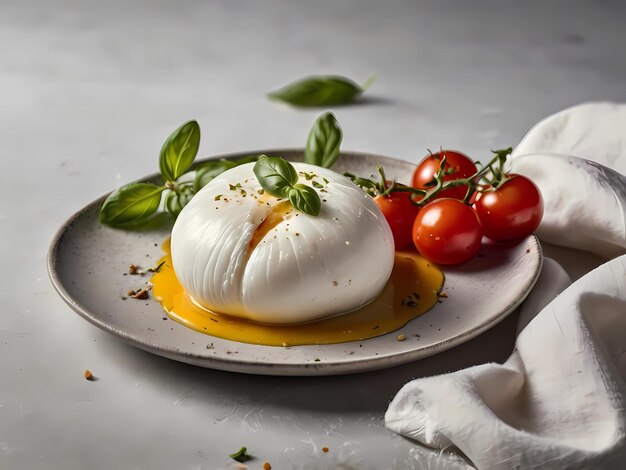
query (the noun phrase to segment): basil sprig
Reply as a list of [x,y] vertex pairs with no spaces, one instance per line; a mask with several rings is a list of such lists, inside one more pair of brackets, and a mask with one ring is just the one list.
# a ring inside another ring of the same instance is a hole
[[298,179],[298,174],[292,164],[281,158],[262,155],[254,166],[253,171],[262,188],[270,195],[280,198],[287,198],[294,208],[304,213],[314,216],[319,215],[321,208],[321,201],[318,194],[313,188],[304,184],[297,183]]
[[[262,186],[268,193],[280,198],[288,199],[295,208],[305,213],[316,216],[321,211],[321,201],[315,189],[303,184],[298,184],[298,175],[293,165],[280,158],[248,156],[238,160],[216,160],[207,162],[197,167],[194,175],[188,174],[197,154],[200,141],[200,127],[196,121],[190,121],[177,128],[165,141],[159,154],[159,165],[163,184],[145,183],[132,183],[119,188],[107,197],[100,210],[100,221],[104,224],[119,228],[153,228],[157,220],[161,224],[168,213],[175,219],[197,192],[218,175],[239,165],[259,160],[254,167],[254,172]],[[342,139],[342,131],[333,113],[324,113],[316,121],[309,134],[305,151],[305,162],[328,168],[337,160]],[[163,210],[156,215],[163,200]],[[314,181],[313,186],[320,185]]]
[[151,183],[131,183],[120,188],[107,197],[100,211],[100,221],[105,224],[114,227],[122,228],[147,226],[152,215],[156,213],[160,206],[163,193],[165,192],[165,207],[172,216],[176,217],[195,193],[192,181],[179,182],[180,177],[190,168],[196,156],[199,147],[200,135],[200,127],[196,121],[189,121],[178,128],[165,140],[160,153],[159,162],[161,174],[164,184],[158,185]]
[[269,98],[285,102],[297,107],[315,107],[339,105],[350,103],[360,96],[369,86],[374,81],[371,77],[362,87],[350,79],[345,77],[333,75],[326,76],[310,76],[291,83],[273,92],[268,94]]
[[334,164],[338,158],[341,144],[343,136],[341,127],[332,113],[328,112],[318,117],[310,131],[305,148],[304,162],[326,168],[330,168]]
[[298,175],[293,165],[281,158],[275,157],[270,157],[263,155],[258,160],[253,169],[256,176],[263,189],[271,195],[280,198],[285,198],[289,196],[289,191],[298,180]]

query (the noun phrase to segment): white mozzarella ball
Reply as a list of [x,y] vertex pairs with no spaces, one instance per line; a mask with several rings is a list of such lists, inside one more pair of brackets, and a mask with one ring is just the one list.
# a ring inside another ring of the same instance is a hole
[[[200,191],[181,212],[173,228],[171,241],[173,265],[178,278],[186,291],[197,304],[210,310],[266,323],[297,323],[315,320],[354,310],[368,303],[378,296],[390,276],[394,260],[394,244],[390,228],[373,199],[346,178],[330,170],[302,163],[293,163],[300,176],[299,183],[322,185],[316,189],[322,200],[320,215],[314,217],[298,211],[286,203],[266,194],[259,194],[260,186],[253,172],[254,163],[237,166],[219,175]],[[263,233],[259,227],[267,217],[275,217],[277,213],[283,218],[254,245],[252,238]]]

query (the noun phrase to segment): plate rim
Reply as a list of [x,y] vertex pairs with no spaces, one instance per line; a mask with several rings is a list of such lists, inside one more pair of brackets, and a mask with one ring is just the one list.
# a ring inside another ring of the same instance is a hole
[[[104,322],[91,312],[88,307],[75,300],[65,287],[57,270],[58,254],[61,244],[71,226],[96,205],[101,204],[112,191],[87,204],[67,218],[55,232],[46,255],[47,273],[52,285],[62,299],[73,311],[93,325],[140,349],[174,360],[203,367],[252,374],[291,376],[328,375],[359,373],[393,367],[419,360],[450,349],[474,338],[485,331],[495,326],[507,317],[519,306],[532,290],[540,275],[543,262],[543,256],[541,244],[535,235],[530,235],[531,242],[536,248],[536,262],[538,266],[528,284],[528,288],[519,296],[515,298],[497,315],[453,337],[425,347],[399,352],[389,352],[380,354],[374,357],[338,359],[316,363],[304,363],[296,364],[264,362],[240,359],[233,357],[205,356],[151,342],[114,327]],[[289,147],[220,154],[201,159],[195,162],[192,169],[205,162],[221,159],[234,159],[253,154],[278,154],[303,153],[305,148]],[[378,160],[388,160],[413,165],[414,163],[401,159],[365,152],[343,150],[341,154],[359,157],[372,157]],[[160,174],[156,172],[133,181],[138,182],[152,181],[160,178]],[[339,343],[337,344],[349,344],[353,342]],[[323,347],[328,345],[310,345]],[[297,347],[292,345],[286,349]],[[266,347],[272,346],[256,345]]]

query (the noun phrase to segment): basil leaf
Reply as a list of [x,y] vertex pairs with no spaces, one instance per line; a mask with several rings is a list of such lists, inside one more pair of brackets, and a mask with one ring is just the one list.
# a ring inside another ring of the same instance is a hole
[[252,457],[247,452],[247,448],[245,447],[241,447],[238,451],[234,453],[229,455],[229,457],[237,461],[238,462],[243,463],[251,459]]
[[246,163],[256,162],[263,155],[250,155],[234,161],[237,165],[245,164]]
[[364,89],[353,81],[345,77],[328,75],[330,76],[311,76],[291,83],[267,95],[272,99],[282,101],[295,106],[308,107],[338,105],[349,103],[363,93]]
[[146,220],[151,215],[156,212],[160,204],[161,198],[161,194],[165,188],[151,183],[132,183],[120,188],[107,197],[102,206],[100,212],[100,221],[105,224],[115,227],[138,223]]
[[196,192],[198,191],[217,176],[227,170],[243,164],[257,161],[260,156],[254,155],[249,156],[236,160],[224,160],[210,161],[197,168],[193,187]]
[[300,211],[313,216],[317,216],[320,212],[321,208],[321,203],[318,193],[312,188],[303,184],[295,184],[289,191],[288,195],[291,205]]
[[273,196],[281,198],[288,197],[290,189],[298,181],[298,175],[293,165],[281,158],[271,157],[262,155],[254,166],[253,171],[263,189]]
[[116,227],[128,231],[133,231],[140,232],[160,230],[165,228],[171,231],[172,225],[172,218],[165,212],[157,211],[151,215],[137,222],[124,224],[118,227]]
[[202,188],[218,175],[231,168],[232,168],[238,165],[236,163],[228,161],[215,161],[205,165],[198,169],[196,173],[193,186],[195,191],[198,191]]
[[328,112],[318,117],[309,134],[305,150],[304,159],[306,163],[329,168],[335,163],[339,156],[340,147],[342,140],[342,130],[333,114]]
[[194,160],[198,150],[200,141],[200,127],[196,121],[189,121],[178,128],[167,138],[162,147],[160,154],[159,164],[162,177],[166,181],[175,181],[190,167]]
[[171,191],[166,194],[164,203],[167,210],[172,216],[172,217],[176,218],[182,210],[194,196],[195,192],[189,189],[190,188],[185,188],[182,192],[178,193]]

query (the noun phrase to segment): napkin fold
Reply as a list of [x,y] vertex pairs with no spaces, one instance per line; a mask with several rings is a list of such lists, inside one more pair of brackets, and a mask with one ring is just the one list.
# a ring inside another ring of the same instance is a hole
[[[625,468],[626,458],[626,256],[619,256],[626,252],[626,179],[620,172],[626,165],[626,118],[626,106],[607,103],[590,103],[565,110],[546,119],[533,128],[516,149],[512,162],[513,171],[531,176],[544,194],[546,213],[537,234],[555,244],[588,251],[606,258],[617,256],[569,285],[569,276],[559,263],[546,257],[538,284],[521,307],[515,351],[504,364],[484,364],[448,374],[415,380],[402,388],[390,404],[385,416],[385,424],[391,430],[429,446],[441,449],[456,446],[478,468]],[[558,252],[560,257],[576,256],[576,251],[565,249]]]
[[[543,241],[592,253],[607,259],[626,253],[626,177],[613,170],[598,163],[577,157],[552,154],[539,153],[513,157],[510,171],[530,177],[540,189],[544,199],[545,213],[541,224],[535,234]],[[626,115],[624,122],[626,134]]]
[[608,102],[589,102],[565,109],[542,120],[529,131],[515,148],[513,155],[517,156],[527,154],[542,153],[574,156],[596,162],[613,169],[621,174],[626,174],[626,105]]

